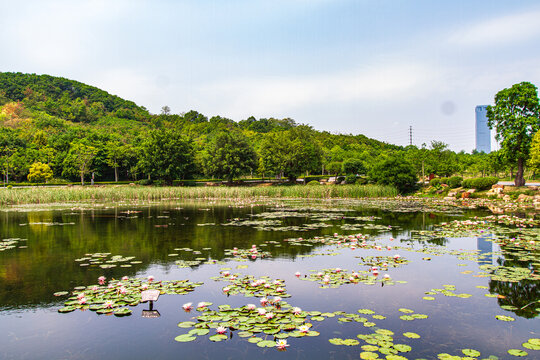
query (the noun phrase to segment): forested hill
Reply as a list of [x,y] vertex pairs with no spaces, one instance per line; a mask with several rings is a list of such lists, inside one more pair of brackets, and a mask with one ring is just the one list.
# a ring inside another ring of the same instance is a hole
[[[117,174],[118,179],[131,180],[148,176],[161,177],[154,167],[156,158],[149,146],[151,141],[164,143],[168,140],[159,136],[178,138],[187,145],[182,149],[190,155],[180,161],[190,163],[185,167],[162,163],[167,178],[226,176],[220,169],[225,165],[219,162],[219,156],[226,156],[218,146],[232,140],[232,148],[239,144],[250,157],[234,167],[234,177],[248,173],[269,176],[281,174],[292,178],[301,174],[326,171],[339,172],[345,160],[360,160],[367,165],[382,153],[401,151],[401,147],[381,142],[362,135],[333,134],[314,130],[310,126],[300,125],[291,119],[256,119],[252,117],[237,122],[220,116],[208,117],[193,110],[182,114],[170,114],[166,106],[160,114],[151,114],[143,107],[102,90],[76,81],[54,76],[0,72],[0,158],[3,176],[7,172],[11,180],[25,181],[33,162],[48,163],[55,178],[80,179],[81,172],[94,171],[98,180],[114,180]],[[87,170],[79,168],[80,149],[92,148],[93,159]]]

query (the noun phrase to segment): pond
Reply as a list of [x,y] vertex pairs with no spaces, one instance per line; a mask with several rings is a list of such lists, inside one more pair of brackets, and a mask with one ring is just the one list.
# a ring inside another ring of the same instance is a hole
[[[0,250],[0,359],[248,359],[365,359],[510,358],[520,355],[540,359],[540,310],[538,221],[509,217],[492,217],[489,212],[385,201],[273,202],[261,203],[226,203],[204,202],[128,205],[124,204],[50,209],[17,209],[0,212],[1,237]],[[142,290],[161,289],[160,299],[152,303],[139,301]]]

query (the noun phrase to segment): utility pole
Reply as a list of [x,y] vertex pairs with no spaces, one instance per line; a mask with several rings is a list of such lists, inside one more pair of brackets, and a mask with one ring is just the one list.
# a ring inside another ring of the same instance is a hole
[[409,129],[409,145],[413,146],[411,145],[413,144],[412,142],[412,126],[410,126]]

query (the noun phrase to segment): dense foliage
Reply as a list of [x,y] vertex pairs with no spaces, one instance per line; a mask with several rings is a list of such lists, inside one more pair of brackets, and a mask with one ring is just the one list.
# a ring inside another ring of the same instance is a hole
[[[39,162],[48,165],[56,182],[62,179],[85,182],[93,174],[96,181],[132,181],[151,178],[148,182],[159,180],[170,184],[173,180],[211,177],[229,180],[245,175],[287,179],[293,183],[297,177],[321,174],[330,175],[358,175],[373,174],[373,168],[388,158],[395,157],[406,160],[412,167],[415,176],[434,174],[439,177],[480,175],[484,176],[513,172],[516,165],[506,152],[480,153],[453,152],[442,142],[434,141],[427,145],[402,147],[381,142],[362,135],[334,134],[298,124],[293,119],[257,118],[252,117],[238,122],[219,116],[208,117],[194,110],[181,114],[171,114],[168,107],[164,106],[160,114],[151,114],[144,108],[94,87],[71,80],[45,75],[13,73],[0,73],[0,163],[4,181],[27,181],[32,164]],[[372,177],[373,182],[381,179]]]

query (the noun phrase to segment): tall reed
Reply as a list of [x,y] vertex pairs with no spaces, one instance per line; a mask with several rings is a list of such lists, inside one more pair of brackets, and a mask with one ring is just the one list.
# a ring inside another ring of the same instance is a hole
[[339,185],[313,186],[298,185],[292,186],[240,187],[154,187],[132,186],[107,186],[95,187],[91,186],[59,187],[54,188],[48,187],[43,187],[0,189],[0,205],[40,204],[53,203],[73,203],[85,201],[105,202],[126,201],[148,201],[182,199],[232,199],[265,198],[310,198],[314,199],[392,197],[398,194],[396,189],[390,186],[368,185]]

